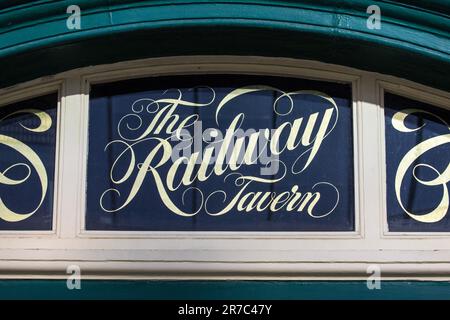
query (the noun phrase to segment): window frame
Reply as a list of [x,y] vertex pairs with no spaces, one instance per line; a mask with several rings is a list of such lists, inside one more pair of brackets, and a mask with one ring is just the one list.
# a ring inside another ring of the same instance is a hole
[[[229,56],[185,56],[146,59],[82,68],[35,80],[9,88],[0,89],[0,105],[43,94],[58,87],[59,97],[57,151],[54,220],[55,225],[51,233],[39,233],[28,231],[0,232],[0,278],[65,278],[67,266],[73,264],[80,266],[85,278],[132,279],[231,279],[365,279],[370,265],[379,264],[385,279],[450,279],[450,240],[450,233],[410,235],[386,233],[387,220],[385,198],[385,156],[383,90],[436,105],[450,107],[450,94],[406,80],[390,76],[314,61],[280,58]],[[89,87],[93,84],[150,76],[202,73],[244,73],[248,74],[289,76],[315,80],[352,83],[353,131],[355,183],[355,232],[349,232],[240,232],[177,232],[83,231],[86,183]]]

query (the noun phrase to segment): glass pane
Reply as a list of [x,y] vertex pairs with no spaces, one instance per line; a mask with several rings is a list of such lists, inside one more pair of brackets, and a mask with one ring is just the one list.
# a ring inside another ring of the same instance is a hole
[[56,142],[57,112],[58,95],[56,93],[1,107],[0,108],[0,230],[52,230],[55,159]]
[[421,232],[437,232],[450,231],[449,201],[448,188],[450,177],[450,138],[449,129],[450,111],[388,93],[385,96],[386,155],[387,165],[387,206],[389,231],[398,232],[402,231]]
[[217,231],[354,231],[354,193],[351,85],[286,78],[234,75],[198,75],[194,76],[159,77],[92,86],[90,100],[89,143],[86,230]]

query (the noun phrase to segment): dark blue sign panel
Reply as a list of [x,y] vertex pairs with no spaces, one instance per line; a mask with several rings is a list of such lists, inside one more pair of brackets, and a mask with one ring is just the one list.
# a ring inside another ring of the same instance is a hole
[[90,97],[89,141],[86,230],[214,231],[353,231],[355,227],[351,85],[272,77],[229,75],[198,75],[194,76],[160,77],[125,81],[118,83],[93,86]]
[[5,106],[0,107],[0,230],[52,230],[53,214],[53,198],[55,163],[57,112],[58,95],[56,93]]
[[386,154],[387,168],[387,207],[389,231],[398,232],[450,232],[449,197],[448,189],[450,178],[450,112],[446,110],[391,94],[387,93],[385,97]]

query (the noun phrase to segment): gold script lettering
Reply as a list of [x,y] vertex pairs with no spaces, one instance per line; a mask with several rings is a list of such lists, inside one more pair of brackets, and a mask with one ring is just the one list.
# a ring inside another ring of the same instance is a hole
[[[449,208],[449,194],[447,184],[450,180],[450,162],[446,169],[441,173],[433,167],[427,164],[418,164],[413,167],[413,176],[415,180],[423,185],[430,186],[442,186],[442,196],[438,206],[428,213],[419,215],[409,211],[404,206],[401,195],[401,187],[406,174],[409,168],[426,152],[450,142],[450,134],[444,134],[426,140],[418,144],[409,151],[402,159],[398,167],[395,178],[395,190],[397,201],[406,214],[416,221],[427,223],[434,223],[443,219],[447,213]],[[404,133],[413,132],[423,128],[423,124],[420,128],[410,128],[406,127],[404,122],[408,115],[415,113],[423,113],[434,116],[448,126],[448,124],[441,118],[429,112],[416,109],[405,109],[395,114],[392,120],[392,123],[395,129]],[[420,167],[426,167],[434,171],[438,175],[434,179],[427,181],[420,179],[415,175],[415,170]]]

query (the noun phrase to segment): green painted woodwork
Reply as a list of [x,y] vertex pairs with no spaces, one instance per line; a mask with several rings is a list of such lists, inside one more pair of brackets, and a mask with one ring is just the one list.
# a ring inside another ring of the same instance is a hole
[[[195,54],[228,54],[289,57],[324,61],[398,76],[446,90],[450,90],[450,83],[447,79],[450,69],[450,1],[425,1],[409,0],[395,1],[349,0],[329,1],[324,0],[272,1],[265,0],[235,1],[190,1],[182,0],[160,1],[104,0],[76,0],[82,11],[82,30],[70,30],[66,28],[67,8],[73,1],[40,0],[36,1],[4,1],[0,5],[0,87],[79,67],[149,57]],[[372,4],[380,5],[382,15],[382,30],[371,30],[366,27],[367,14],[365,9]]]

